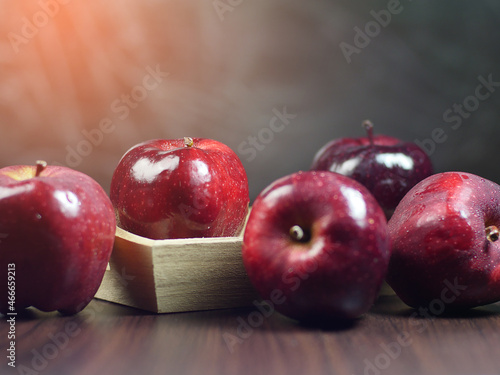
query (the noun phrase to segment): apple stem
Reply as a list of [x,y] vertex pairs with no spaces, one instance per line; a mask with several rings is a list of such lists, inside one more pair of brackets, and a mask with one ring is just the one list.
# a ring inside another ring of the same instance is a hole
[[487,239],[491,242],[495,242],[499,240],[500,238],[500,233],[499,229],[495,226],[494,225],[492,226],[487,227],[485,231]]
[[190,147],[192,147],[194,143],[193,138],[189,137],[184,137],[184,142],[185,146]]
[[369,139],[370,145],[372,145],[374,144],[373,137],[374,139],[373,130],[374,126],[372,122],[370,120],[367,120],[363,121],[362,125],[365,129],[366,130],[368,139]]
[[42,160],[38,160],[37,162],[36,160],[36,168],[35,177],[39,177],[41,173],[45,170],[47,166],[47,162],[46,162]]
[[297,225],[295,225],[290,228],[289,233],[292,239],[298,242],[307,242],[309,239],[307,235],[301,226]]

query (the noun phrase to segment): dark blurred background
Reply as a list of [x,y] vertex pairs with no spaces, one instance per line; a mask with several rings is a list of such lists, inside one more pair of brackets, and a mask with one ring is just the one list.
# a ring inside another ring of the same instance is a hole
[[492,0],[474,2],[453,0],[431,1],[271,0],[261,1],[239,0],[184,0],[101,1],[62,0],[20,1],[0,0],[0,166],[31,163],[38,159],[69,166],[91,175],[108,190],[113,171],[123,153],[135,144],[148,139],[196,136],[215,138],[237,151],[248,172],[252,199],[274,179],[298,170],[308,169],[316,151],[329,140],[338,137],[362,135],[361,121],[368,118],[375,122],[376,132],[425,143],[437,170],[464,170],[500,182],[500,169],[497,165],[499,148],[500,88],[500,3]]

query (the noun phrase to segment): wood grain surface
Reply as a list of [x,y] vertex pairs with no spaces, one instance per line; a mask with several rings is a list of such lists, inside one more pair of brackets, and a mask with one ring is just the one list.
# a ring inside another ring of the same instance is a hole
[[396,375],[436,374],[443,375],[471,374],[491,375],[500,373],[500,358],[497,354],[500,343],[500,304],[495,304],[472,310],[460,316],[435,316],[409,309],[396,296],[381,296],[371,311],[351,325],[325,328],[302,326],[274,312],[264,317],[257,308],[218,310],[157,315],[94,299],[85,310],[73,317],[63,317],[55,313],[42,313],[30,309],[16,321],[16,370],[7,366],[5,356],[8,325],[4,316],[0,324],[1,349],[0,370],[1,375],[20,374],[48,374],[52,375],[91,374],[202,374],[206,375],[245,374],[337,374],[356,375],[373,374]]

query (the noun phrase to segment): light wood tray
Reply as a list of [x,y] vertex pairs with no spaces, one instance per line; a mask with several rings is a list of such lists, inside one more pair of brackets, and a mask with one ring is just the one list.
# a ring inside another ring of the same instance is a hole
[[250,306],[258,297],[247,276],[243,265],[241,253],[242,236],[232,237],[153,240],[138,236],[117,227],[115,244],[108,267],[99,290],[95,297],[101,299],[157,313],[162,313],[203,310]]

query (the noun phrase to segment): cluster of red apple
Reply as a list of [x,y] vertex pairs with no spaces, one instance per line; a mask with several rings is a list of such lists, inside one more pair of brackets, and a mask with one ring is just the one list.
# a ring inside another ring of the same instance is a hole
[[[367,138],[342,138],[331,141],[317,152],[310,171],[296,173],[278,180],[260,194],[255,201],[246,227],[243,246],[243,258],[249,276],[261,296],[274,305],[276,310],[297,320],[328,321],[335,319],[353,319],[368,311],[373,304],[385,280],[405,303],[414,308],[439,305],[439,311],[476,307],[500,300],[500,245],[498,228],[500,224],[500,186],[483,178],[464,172],[434,173],[431,161],[425,152],[416,144],[385,136],[373,136],[373,124],[366,120]],[[456,293],[450,296],[450,285]]]
[[[14,166],[0,169],[0,267],[5,270],[14,263],[17,271],[15,309],[34,306],[44,311],[78,312],[88,304],[99,288],[112,250],[116,225],[132,233],[153,239],[234,236],[244,231],[242,256],[249,278],[263,299],[273,301],[277,311],[300,320],[353,319],[366,312],[373,304],[385,279],[407,305],[416,307],[441,297],[450,282],[461,286],[461,294],[451,301],[445,301],[449,307],[472,307],[500,300],[499,236],[500,210],[500,186],[472,174],[451,172],[434,174],[430,159],[417,145],[386,136],[374,136],[372,123],[364,122],[368,135],[363,138],[334,140],[318,151],[310,171],[302,171],[280,178],[260,193],[249,212],[248,180],[240,159],[228,146],[214,140],[195,138],[149,141],[134,146],[122,157],[112,177],[110,196],[89,176],[67,168],[38,162],[36,166]],[[5,313],[14,307],[8,303],[7,289],[0,289],[0,312]]]

